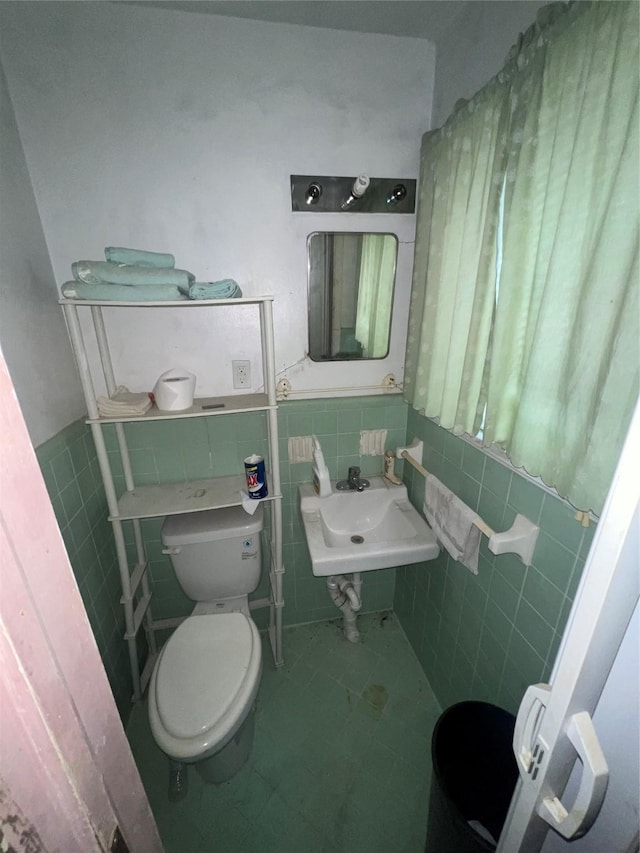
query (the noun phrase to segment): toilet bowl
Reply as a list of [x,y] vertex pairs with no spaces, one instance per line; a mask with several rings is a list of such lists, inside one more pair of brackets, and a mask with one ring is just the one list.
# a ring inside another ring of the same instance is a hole
[[252,517],[239,506],[168,516],[162,524],[161,537],[181,588],[195,603],[193,612],[175,631],[161,651],[151,676],[148,703],[148,712],[152,733],[158,745],[170,759],[170,796],[173,787],[180,788],[185,764],[193,764],[207,782],[221,782],[231,778],[246,761],[253,742],[254,712],[262,665],[262,650],[258,629],[250,617],[248,595],[258,587],[261,573],[263,514],[261,505]]
[[255,706],[262,665],[261,644],[257,626],[241,611],[189,616],[177,629],[162,649],[151,676],[148,703],[150,725],[156,744],[174,761],[194,765],[205,781],[217,783],[229,780],[244,764],[252,747]]

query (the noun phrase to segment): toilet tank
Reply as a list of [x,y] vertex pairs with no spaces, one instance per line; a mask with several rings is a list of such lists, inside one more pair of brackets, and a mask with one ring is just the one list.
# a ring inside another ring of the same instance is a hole
[[263,506],[259,505],[254,515],[249,515],[240,506],[169,516],[164,520],[161,531],[161,538],[171,559],[177,579],[186,595],[194,601],[208,601],[248,594],[257,588],[261,572],[261,532],[263,528]]

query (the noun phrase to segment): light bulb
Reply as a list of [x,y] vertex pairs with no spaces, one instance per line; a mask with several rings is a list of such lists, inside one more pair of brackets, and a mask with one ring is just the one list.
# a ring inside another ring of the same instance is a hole
[[398,203],[406,197],[407,192],[406,187],[402,184],[396,184],[385,202],[389,205],[394,205]]
[[360,174],[355,180],[350,193],[346,200],[342,204],[342,209],[346,209],[365,194],[370,184],[370,180],[368,176],[364,174]]
[[308,188],[305,197],[305,201],[307,205],[312,205],[317,204],[322,194],[322,187],[317,183],[311,183]]

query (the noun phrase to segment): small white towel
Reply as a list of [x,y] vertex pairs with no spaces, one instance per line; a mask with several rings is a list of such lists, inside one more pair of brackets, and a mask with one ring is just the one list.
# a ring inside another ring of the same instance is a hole
[[119,417],[140,416],[146,413],[152,406],[152,402],[147,392],[134,393],[130,392],[125,386],[118,386],[113,396],[109,398],[101,396],[97,398],[97,405],[99,413],[102,417]]
[[425,477],[425,494],[423,510],[426,519],[440,543],[454,559],[460,562],[474,574],[478,574],[478,556],[481,532],[474,524],[477,515],[452,492],[433,475]]

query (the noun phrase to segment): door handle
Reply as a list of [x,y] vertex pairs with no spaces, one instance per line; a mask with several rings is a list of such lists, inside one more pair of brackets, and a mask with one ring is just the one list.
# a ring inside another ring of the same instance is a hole
[[521,777],[526,781],[532,769],[533,753],[535,735],[541,715],[546,709],[551,691],[551,687],[547,684],[537,684],[528,686],[519,708],[514,729],[513,748]]
[[589,712],[583,711],[571,716],[567,730],[567,736],[575,748],[583,767],[578,793],[571,811],[566,809],[557,797],[544,798],[538,810],[541,817],[564,838],[569,839],[580,837],[588,831],[600,811],[607,787],[609,775],[606,760],[600,745]]

